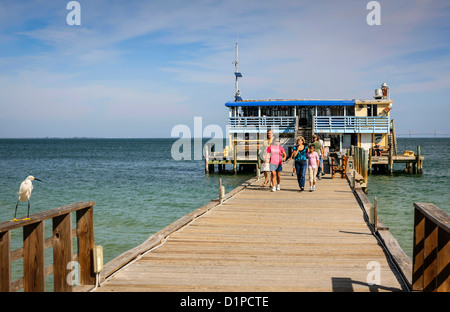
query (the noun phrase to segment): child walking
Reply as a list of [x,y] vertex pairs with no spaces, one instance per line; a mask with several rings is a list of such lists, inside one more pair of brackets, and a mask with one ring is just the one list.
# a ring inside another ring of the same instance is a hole
[[308,168],[310,184],[310,192],[315,191],[316,179],[319,161],[319,157],[317,152],[315,152],[315,146],[311,144],[306,155],[308,159]]

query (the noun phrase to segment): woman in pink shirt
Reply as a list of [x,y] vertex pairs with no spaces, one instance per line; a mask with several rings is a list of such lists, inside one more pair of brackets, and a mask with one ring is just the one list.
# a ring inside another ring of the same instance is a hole
[[[268,147],[267,152],[270,157],[268,157],[266,159],[266,163],[269,162],[269,158],[270,158],[270,167],[272,182],[272,192],[277,191],[275,190],[280,190],[281,175],[282,167],[282,162],[285,161],[287,156],[284,149],[280,144],[279,138],[276,138],[273,142],[271,146]],[[275,181],[277,181],[276,188],[275,185]]]
[[308,161],[308,168],[310,184],[310,192],[314,191],[315,190],[316,178],[318,167],[319,161],[319,157],[317,152],[315,152],[315,147],[314,145],[310,145],[310,146],[307,153],[306,154]]

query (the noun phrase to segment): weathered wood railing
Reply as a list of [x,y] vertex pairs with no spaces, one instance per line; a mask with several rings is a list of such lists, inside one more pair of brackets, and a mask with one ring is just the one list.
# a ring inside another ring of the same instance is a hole
[[351,178],[351,185],[353,189],[357,186],[363,189],[365,193],[367,190],[368,166],[368,152],[363,148],[355,146],[352,146],[352,148],[348,150],[348,154],[351,155],[348,160],[349,161],[348,172]]
[[413,271],[412,276],[413,291],[427,291],[450,292],[450,217],[448,214],[432,204],[420,203],[414,203],[415,210],[414,223]]
[[368,171],[368,151],[363,148],[354,146],[354,156],[353,154],[354,159],[354,168],[363,178],[365,183],[366,181],[367,183]]
[[[10,221],[0,223],[0,292],[16,291],[23,288],[25,292],[44,292],[46,276],[53,274],[54,292],[73,291],[73,283],[69,282],[68,276],[72,276],[72,270],[71,261],[77,261],[79,272],[78,280],[81,285],[95,285],[95,276],[92,271],[92,251],[94,247],[94,234],[93,211],[94,201],[76,203],[31,215],[29,221],[20,221],[16,222]],[[23,247],[11,252],[11,230],[23,227]],[[23,258],[23,269],[24,277],[12,282],[11,264],[15,261]],[[53,246],[53,264],[45,267],[45,249]],[[46,219],[52,219],[53,232],[51,237],[46,239],[44,223]],[[78,253],[73,255],[73,237],[77,237]],[[72,229],[72,212],[76,212],[76,228]]]

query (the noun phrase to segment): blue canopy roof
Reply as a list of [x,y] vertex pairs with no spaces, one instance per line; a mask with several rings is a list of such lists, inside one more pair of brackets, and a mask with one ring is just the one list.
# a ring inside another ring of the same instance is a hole
[[225,103],[225,106],[229,107],[246,106],[354,106],[356,100],[259,100],[255,101],[251,100],[252,101],[230,101]]

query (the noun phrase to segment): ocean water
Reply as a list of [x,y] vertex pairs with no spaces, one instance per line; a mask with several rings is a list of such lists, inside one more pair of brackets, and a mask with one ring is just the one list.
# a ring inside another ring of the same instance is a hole
[[398,152],[401,153],[405,150],[418,151],[416,147],[420,145],[421,153],[424,157],[423,168],[423,173],[418,175],[414,174],[408,174],[404,172],[405,164],[394,164],[394,174],[373,174],[368,177],[368,196],[373,204],[375,196],[378,200],[378,215],[381,222],[388,227],[407,255],[412,259],[413,241],[414,209],[414,202],[431,203],[450,214],[450,138],[397,138]]
[[[150,236],[178,219],[218,197],[218,182],[221,177],[227,192],[254,176],[254,174],[215,174],[205,175],[203,160],[190,160],[174,161],[171,155],[171,148],[176,139],[0,139],[0,222],[13,219],[20,182],[31,174],[43,182],[33,182],[34,188],[31,198],[31,214],[80,201],[97,201],[94,210],[95,240],[97,245],[103,245],[105,263],[143,242]],[[403,174],[403,165],[398,165],[392,175],[370,175],[368,195],[372,202],[374,197],[378,197],[379,217],[390,229],[408,255],[412,254],[413,202],[430,202],[449,213],[450,196],[448,191],[450,171],[450,139],[398,139],[398,150],[416,150],[419,144],[425,157],[422,175]],[[13,249],[21,247],[22,231],[18,229],[12,232]],[[13,268],[13,279],[21,277],[21,261],[15,261]],[[19,206],[18,217],[26,216],[27,204],[23,203]],[[49,238],[51,231],[51,221],[45,223]],[[51,250],[47,250],[46,259],[51,263]]]

